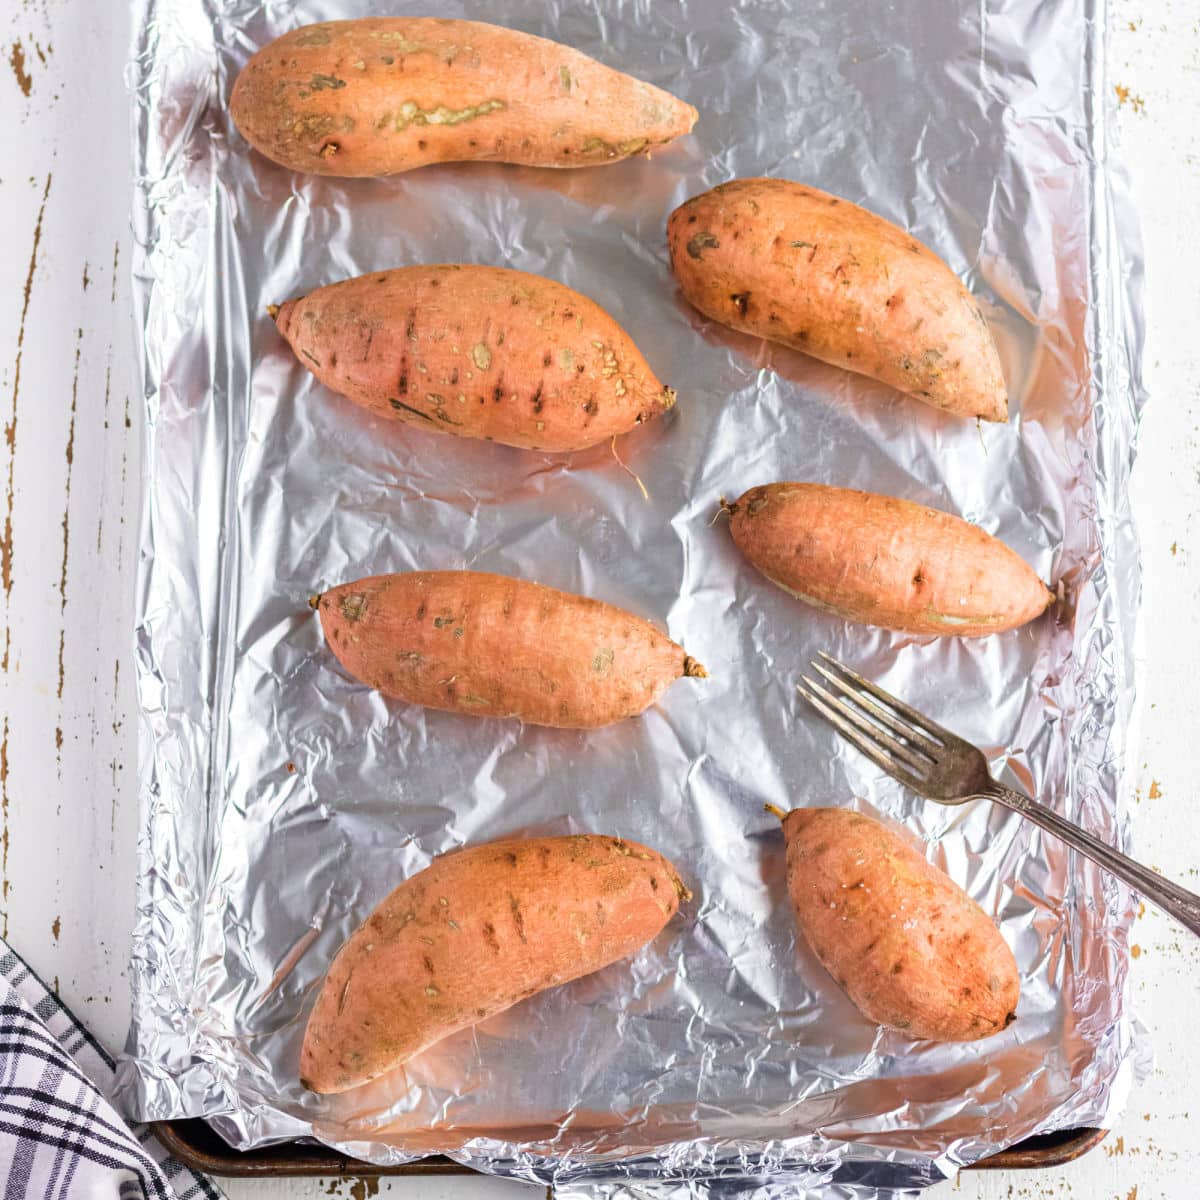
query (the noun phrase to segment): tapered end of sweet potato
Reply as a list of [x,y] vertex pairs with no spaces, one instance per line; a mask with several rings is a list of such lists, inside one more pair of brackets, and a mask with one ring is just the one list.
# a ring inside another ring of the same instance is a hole
[[995,423],[1007,423],[1009,415],[1008,397],[1005,391],[1001,390],[990,396],[984,397],[984,402],[980,411],[976,414],[979,420]]
[[673,136],[683,136],[691,132],[699,118],[699,112],[692,104],[672,96],[673,103]]
[[690,902],[693,898],[693,893],[686,885],[678,874],[671,867],[671,880],[677,895],[680,904]]
[[705,667],[691,656],[685,656],[683,674],[686,677],[699,678],[708,678],[708,673]]
[[334,1049],[315,1042],[310,1028],[307,1032],[301,1050],[299,1069],[299,1080],[303,1087],[315,1093],[329,1095],[342,1093],[360,1085],[364,1080],[356,1077],[349,1065],[340,1061]]
[[635,153],[648,155],[658,147],[690,133],[699,118],[698,110],[694,106],[659,88],[647,88],[653,95],[652,103],[658,108],[659,119],[651,125],[644,127],[645,136],[633,140],[632,144],[641,141],[642,145],[627,151],[630,156]]
[[291,343],[292,339],[292,323],[298,301],[293,299],[285,301],[281,304],[268,306],[268,313],[283,337]]

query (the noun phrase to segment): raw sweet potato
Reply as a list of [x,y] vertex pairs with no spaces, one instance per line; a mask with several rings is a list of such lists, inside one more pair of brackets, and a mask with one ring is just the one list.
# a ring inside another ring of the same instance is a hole
[[665,92],[548,39],[488,24],[457,19],[389,17],[327,22],[303,26],[280,37],[256,53],[239,75],[231,96],[231,112],[238,129],[255,148],[276,162],[296,170],[336,176],[385,176],[433,163],[483,160],[551,167],[580,167],[620,160],[688,133],[697,119],[696,109]]
[[852,621],[918,634],[976,637],[1009,630],[1036,618],[1054,598],[1035,573],[1016,553],[981,529],[953,515],[888,496],[809,483],[776,483],[752,488],[725,509],[731,513],[731,533],[740,550],[764,576],[804,602]]
[[373,412],[433,430],[538,450],[574,451],[606,441],[671,408],[676,394],[657,379],[632,340],[605,311],[586,297],[554,281],[515,270],[454,264],[410,267],[359,277],[321,288],[272,310],[278,327],[301,362],[327,386]]
[[478,716],[511,717],[533,724],[570,728],[600,727],[643,712],[680,676],[704,677],[705,669],[651,624],[612,605],[510,577],[465,571],[434,571],[372,577],[339,586],[314,599],[328,645],[347,671],[373,688],[411,703]]
[[813,952],[866,1018],[917,1039],[948,1041],[976,1040],[1000,1031],[1014,1020],[1019,994],[1019,977],[1014,956],[989,916],[956,884],[884,824],[854,811],[800,808],[782,816],[787,846],[788,888],[799,928]]
[[997,351],[977,302],[938,256],[903,230],[863,208],[813,188],[782,179],[737,179],[683,203],[669,218],[668,237],[672,266],[686,299],[705,315],[730,327],[799,349],[815,358],[879,380],[928,403],[958,415],[996,421],[1007,420],[1007,394]]
[[672,865],[658,853],[636,843],[606,836],[581,835],[495,842],[446,854],[394,890],[342,947],[329,970],[309,1020],[301,1053],[301,1079],[308,1088],[321,1093],[344,1092],[394,1069],[439,1040],[501,1012],[537,992],[573,980],[635,953],[660,932],[689,894]]

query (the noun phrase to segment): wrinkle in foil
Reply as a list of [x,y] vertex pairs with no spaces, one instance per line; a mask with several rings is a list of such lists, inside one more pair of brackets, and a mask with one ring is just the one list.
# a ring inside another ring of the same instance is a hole
[[[302,178],[255,155],[232,127],[225,107],[235,75],[255,48],[302,22],[369,14],[363,0],[135,0],[136,269],[148,434],[137,630],[143,812],[132,1031],[120,1086],[139,1117],[207,1116],[239,1147],[306,1135],[383,1164],[441,1151],[484,1170],[580,1189],[759,1192],[829,1187],[841,1194],[926,1185],[1031,1132],[1108,1122],[1127,1091],[1136,1043],[1124,996],[1131,895],[1012,813],[926,804],[879,775],[797,702],[793,685],[815,651],[829,649],[992,752],[996,766],[1099,836],[1124,843],[1140,566],[1126,492],[1140,407],[1141,263],[1136,224],[1106,157],[1103,0],[989,0],[941,9],[850,0],[656,3],[508,0],[438,5],[438,14],[488,20],[554,38],[672,91],[700,108],[696,133],[646,159],[575,172],[457,164],[374,181]],[[298,1085],[297,1056],[308,1006],[336,947],[392,887],[445,850],[519,831],[603,831],[651,843],[675,860],[697,897],[643,953],[447,1040],[394,1075],[347,1096],[319,1098]],[[590,295],[633,333],[657,374],[680,393],[673,412],[610,449],[552,458],[381,422],[325,390],[292,359],[265,306],[359,272],[444,260],[506,265],[546,275]],[[908,228],[945,258],[983,302],[1011,387],[1010,423],[982,428],[944,416],[870,382],[706,322],[680,299],[668,268],[664,221],[680,201],[731,177],[784,175],[845,196]],[[520,575],[610,601],[660,623],[712,672],[709,681],[680,680],[643,719],[586,734],[480,721],[393,704],[353,682],[326,651],[307,596],[351,577],[394,570],[463,567]],[[862,1020],[797,938],[786,898],[782,837],[762,805],[853,804],[902,822],[1001,925],[1023,971],[1018,1022],[1001,1036],[966,1046],[917,1045]],[[982,642],[927,641],[849,625],[798,605],[742,562],[715,512],[719,498],[774,479],[808,479],[886,492],[959,513],[999,536],[1068,593],[1064,614]]]

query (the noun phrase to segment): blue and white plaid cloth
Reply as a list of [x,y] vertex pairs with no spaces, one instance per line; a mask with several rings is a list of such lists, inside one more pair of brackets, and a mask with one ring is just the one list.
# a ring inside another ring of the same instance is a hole
[[128,1126],[110,1104],[115,1061],[8,945],[0,939],[0,1200],[224,1200],[218,1187],[171,1157],[145,1126]]

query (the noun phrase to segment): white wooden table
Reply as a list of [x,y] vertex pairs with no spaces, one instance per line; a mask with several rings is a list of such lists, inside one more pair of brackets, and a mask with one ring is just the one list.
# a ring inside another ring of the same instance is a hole
[[[0,609],[0,929],[111,1048],[122,1045],[128,1018],[126,961],[132,919],[137,812],[131,634],[142,424],[130,299],[128,101],[121,79],[129,39],[124,5],[86,0],[0,0],[0,229],[0,415],[7,443],[0,447]],[[1194,619],[1200,586],[1200,11],[1194,0],[1112,0],[1112,107],[1120,155],[1131,169],[1144,222],[1148,267],[1146,378],[1151,391],[1135,488],[1145,558],[1145,719],[1135,804],[1136,853],[1167,874],[1200,889],[1200,795],[1192,780],[1200,760],[1200,624]],[[1134,931],[1136,1011],[1150,1029],[1158,1063],[1105,1145],[1062,1171],[1019,1174],[969,1174],[931,1194],[984,1198],[1061,1196],[1188,1200],[1200,1194],[1200,1036],[1200,944],[1149,910]],[[455,1178],[386,1182],[228,1184],[229,1196],[273,1200],[331,1195],[491,1200],[518,1187],[489,1179]]]

